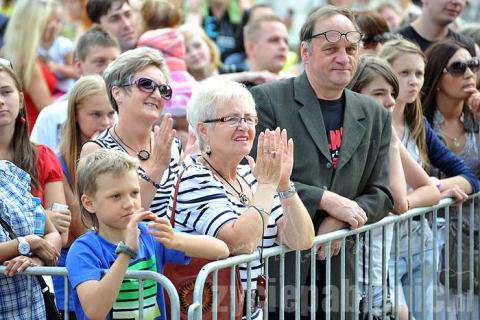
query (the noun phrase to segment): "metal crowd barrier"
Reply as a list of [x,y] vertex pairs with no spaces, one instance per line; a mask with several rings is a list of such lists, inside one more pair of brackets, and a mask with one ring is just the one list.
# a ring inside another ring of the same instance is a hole
[[[124,279],[139,279],[139,302],[140,307],[139,318],[140,320],[144,320],[143,308],[142,308],[144,301],[144,291],[143,280],[152,280],[163,287],[168,295],[169,296],[171,309],[170,308],[171,319],[176,320],[180,319],[180,306],[178,293],[170,280],[159,273],[150,271],[127,271]],[[32,276],[42,275],[43,276],[63,276],[66,281],[69,276],[66,267],[30,267],[23,272],[17,274],[20,275],[28,275],[28,284],[29,290],[27,293],[28,301],[32,301],[31,296],[32,288],[32,284],[31,280]],[[64,301],[69,301],[69,289],[68,282],[64,281],[65,285],[64,292]],[[68,303],[65,303],[64,307],[65,307],[64,319],[68,320]],[[4,274],[5,267],[0,265],[0,274]],[[30,314],[29,319],[33,319],[34,318],[32,314]]]
[[[422,244],[426,241],[426,228],[430,226],[432,230],[433,270],[425,270],[425,249],[420,254],[421,273],[420,286],[416,293],[420,293],[420,297],[415,297],[415,303],[420,305],[419,316],[415,319],[450,319],[463,312],[463,319],[478,319],[480,315],[478,308],[480,301],[480,288],[474,293],[474,273],[480,276],[480,264],[474,265],[474,254],[478,257],[478,246],[480,242],[479,222],[480,208],[479,204],[480,192],[471,196],[467,202],[457,205],[450,199],[443,199],[436,206],[412,209],[401,215],[388,216],[376,223],[354,230],[340,230],[316,237],[312,248],[306,251],[310,256],[310,286],[308,296],[301,296],[300,267],[303,252],[293,251],[284,246],[273,247],[263,250],[265,261],[265,270],[268,270],[269,258],[278,257],[280,266],[279,295],[276,308],[279,312],[279,319],[284,320],[285,304],[284,276],[286,272],[295,272],[294,307],[295,319],[300,319],[300,316],[309,316],[309,319],[316,319],[315,312],[307,313],[301,309],[307,300],[309,310],[316,310],[318,302],[315,273],[317,249],[322,244],[326,244],[326,262],[325,283],[331,285],[331,245],[334,240],[341,240],[341,246],[339,254],[341,268],[334,272],[340,272],[340,287],[337,295],[333,296],[330,285],[324,294],[325,316],[327,320],[331,318],[332,302],[336,302],[335,307],[341,319],[345,319],[345,312],[354,313],[355,319],[359,319],[359,293],[355,291],[355,300],[353,304],[346,304],[345,264],[346,240],[354,241],[355,259],[354,289],[358,290],[357,285],[361,271],[359,266],[361,242],[359,237],[363,234],[372,241],[370,232],[377,228],[382,228],[382,305],[379,318],[387,319],[387,297],[391,291],[393,295],[393,316],[399,320],[399,303],[398,298],[399,280],[396,276],[398,272],[399,247],[401,242],[399,229],[402,224],[407,228],[407,260],[408,280],[412,284],[412,242],[411,235],[414,218],[421,221],[420,228]],[[188,320],[202,320],[202,297],[207,277],[212,274],[213,285],[212,292],[212,308],[213,320],[217,319],[219,312],[217,303],[218,299],[217,283],[218,271],[230,267],[230,301],[235,301],[234,279],[235,275],[234,267],[246,263],[248,270],[248,280],[250,280],[250,262],[259,259],[259,252],[236,256],[206,264],[198,275],[193,294],[193,302],[188,311]],[[445,230],[449,230],[456,222],[458,230],[462,230],[463,220],[468,221],[467,252],[462,252],[463,232],[458,232],[456,238],[458,250],[453,257],[449,251],[450,246],[449,231],[446,232],[443,255],[439,249],[439,225],[444,223]],[[385,226],[393,225],[394,230],[390,257],[394,272],[390,275],[391,289],[387,291],[387,276]],[[429,293],[425,292],[425,282],[428,277],[433,277],[433,299],[432,310],[426,310],[425,299]],[[468,288],[462,288],[462,254],[468,254]],[[456,259],[456,282],[457,292],[451,290],[449,273],[450,259]],[[295,270],[285,270],[285,255],[295,255]],[[246,298],[246,318],[250,320],[250,288],[250,281],[247,281]],[[457,303],[456,310],[452,310],[451,305],[454,298],[463,292],[468,305],[464,305],[462,299]],[[410,304],[414,301],[414,286],[410,285],[405,295]],[[447,274],[442,287],[439,283],[439,273],[442,267]],[[369,258],[368,279],[371,279],[371,267],[372,249],[368,253]],[[263,308],[264,319],[268,319],[269,306],[267,301]],[[372,305],[368,304],[368,319],[372,319]],[[234,319],[234,305],[230,305],[230,319]],[[368,301],[372,301],[372,290],[368,290]],[[442,256],[444,261],[443,266],[438,265]],[[466,218],[463,208],[467,209]],[[411,311],[407,317],[412,318]],[[267,284],[267,297],[269,287]]]

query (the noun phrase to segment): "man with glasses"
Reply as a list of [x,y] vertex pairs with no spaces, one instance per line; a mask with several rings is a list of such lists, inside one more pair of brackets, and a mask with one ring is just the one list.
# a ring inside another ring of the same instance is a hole
[[[317,235],[344,228],[354,229],[379,220],[392,208],[392,198],[389,191],[388,152],[391,130],[391,118],[387,111],[371,99],[345,89],[356,69],[359,42],[362,38],[350,10],[331,6],[324,6],[311,13],[301,29],[301,55],[306,71],[298,77],[254,87],[252,93],[256,102],[259,121],[257,132],[278,127],[285,128],[295,144],[295,159],[293,171],[291,176],[301,198],[311,215]],[[346,238],[345,257],[345,288],[340,288],[341,262],[338,256],[332,257],[330,270],[326,271],[324,259],[326,255],[325,245],[320,247],[315,275],[309,271],[310,261],[309,253],[302,254],[300,270],[295,270],[295,255],[287,255],[285,265],[285,303],[286,319],[294,318],[294,305],[299,304],[302,317],[309,317],[309,307],[313,304],[309,299],[309,278],[316,276],[316,307],[317,319],[322,319],[325,311],[335,319],[344,313],[347,319],[353,319],[353,312],[359,308],[355,302],[354,261],[354,241]],[[269,318],[279,319],[278,289],[280,281],[278,275],[279,264],[272,260],[270,264],[270,310],[276,309]],[[331,309],[325,310],[325,299],[321,296],[327,284],[325,280],[326,272],[331,276],[332,292]],[[295,275],[300,271],[301,287],[301,301],[296,300],[294,293]],[[331,245],[333,255],[337,255],[341,249],[338,242]],[[340,309],[340,291],[344,292],[344,310]]]

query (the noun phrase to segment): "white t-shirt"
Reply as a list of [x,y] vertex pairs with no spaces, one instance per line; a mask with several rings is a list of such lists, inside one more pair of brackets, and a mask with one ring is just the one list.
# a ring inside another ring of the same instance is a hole
[[39,114],[31,133],[30,140],[35,143],[45,145],[51,148],[55,153],[59,153],[59,148],[62,126],[67,118],[68,112],[68,97],[66,95],[58,101],[44,108]]

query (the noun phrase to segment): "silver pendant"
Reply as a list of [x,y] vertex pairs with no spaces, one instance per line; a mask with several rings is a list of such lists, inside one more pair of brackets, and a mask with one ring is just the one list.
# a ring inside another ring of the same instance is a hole
[[240,193],[239,195],[239,199],[242,204],[246,206],[247,205],[249,201],[248,196],[244,193]]
[[454,138],[453,141],[454,146],[457,148],[461,146],[460,140],[459,142],[457,138]]

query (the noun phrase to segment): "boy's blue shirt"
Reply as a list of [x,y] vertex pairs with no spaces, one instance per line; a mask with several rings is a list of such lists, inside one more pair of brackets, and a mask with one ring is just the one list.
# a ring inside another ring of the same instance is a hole
[[[102,276],[102,270],[109,269],[117,257],[115,253],[116,245],[106,240],[95,232],[90,231],[80,237],[72,244],[67,257],[66,265],[71,285],[75,289],[77,285],[90,280],[100,280]],[[162,273],[165,263],[181,264],[186,265],[191,261],[183,252],[166,248],[152,236],[147,233],[147,227],[145,223],[139,223],[140,232],[138,253],[136,259],[130,259],[128,270],[147,270]],[[130,318],[138,318],[138,281],[134,279],[124,279],[119,294],[107,319],[114,319],[118,316]],[[165,307],[163,289],[153,280],[144,280],[144,319],[157,319],[166,320]],[[76,292],[73,291],[74,302],[77,319],[87,319],[83,311]]]

